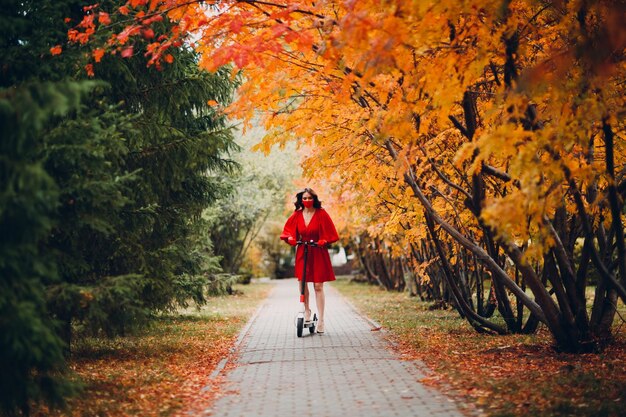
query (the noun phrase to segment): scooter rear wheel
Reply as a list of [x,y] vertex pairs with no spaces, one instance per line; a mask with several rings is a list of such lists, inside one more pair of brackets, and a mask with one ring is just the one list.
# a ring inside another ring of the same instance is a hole
[[297,319],[297,337],[302,337],[304,325],[304,317],[303,319],[302,317]]

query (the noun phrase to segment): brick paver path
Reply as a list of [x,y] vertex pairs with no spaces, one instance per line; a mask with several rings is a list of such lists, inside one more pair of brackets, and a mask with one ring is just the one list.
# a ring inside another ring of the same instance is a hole
[[[226,374],[225,394],[203,415],[231,417],[252,416],[267,417],[274,416],[359,417],[382,416],[462,416],[455,404],[438,392],[419,383],[424,376],[424,366],[418,362],[401,360],[378,331],[371,331],[372,325],[367,319],[359,315],[331,285],[326,285],[326,327],[324,335],[310,334],[306,328],[303,338],[297,338],[294,321],[299,307],[298,289],[296,280],[276,280],[274,289],[240,337],[241,342],[234,359],[235,367]],[[314,294],[311,290],[312,307],[315,312]]]

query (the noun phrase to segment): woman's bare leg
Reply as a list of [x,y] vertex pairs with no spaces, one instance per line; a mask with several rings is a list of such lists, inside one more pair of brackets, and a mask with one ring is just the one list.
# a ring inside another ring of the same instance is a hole
[[[309,321],[311,317],[311,313],[309,301],[309,292],[308,283],[306,283],[305,286],[304,296],[305,314],[304,319],[305,317],[305,321]],[[298,285],[302,285],[300,281]]]
[[314,282],[314,286],[316,298],[316,302],[319,318],[318,316],[318,321],[317,328],[319,332],[324,332],[324,317],[325,297],[323,287],[323,282]]

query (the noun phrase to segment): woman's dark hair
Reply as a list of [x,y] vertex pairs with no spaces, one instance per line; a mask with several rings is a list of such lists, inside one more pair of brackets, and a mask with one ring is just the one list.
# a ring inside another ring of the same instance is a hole
[[304,188],[303,190],[298,192],[296,195],[296,202],[294,203],[295,207],[295,211],[303,209],[304,207],[302,200],[303,194],[305,193],[309,193],[313,198],[314,202],[313,207],[318,209],[322,207],[321,201],[319,201],[317,194],[310,188]]

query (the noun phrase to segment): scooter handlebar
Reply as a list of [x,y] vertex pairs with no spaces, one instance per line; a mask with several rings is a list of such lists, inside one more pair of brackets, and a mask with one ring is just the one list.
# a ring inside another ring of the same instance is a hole
[[298,246],[299,245],[303,245],[315,247],[319,246],[316,241],[310,240],[312,241],[300,241],[300,240],[296,242]]

